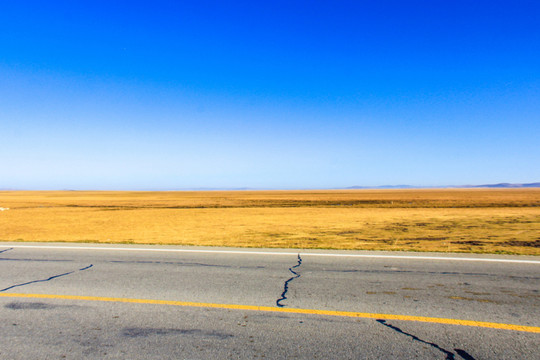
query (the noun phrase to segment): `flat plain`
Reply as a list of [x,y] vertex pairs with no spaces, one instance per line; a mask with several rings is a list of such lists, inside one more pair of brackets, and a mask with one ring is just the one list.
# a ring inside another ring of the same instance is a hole
[[525,189],[326,190],[308,191],[192,191],[158,192],[52,191],[0,191],[0,208],[9,209],[0,212],[0,241],[79,242],[153,244],[281,248],[377,250],[497,253],[540,255],[540,188]]

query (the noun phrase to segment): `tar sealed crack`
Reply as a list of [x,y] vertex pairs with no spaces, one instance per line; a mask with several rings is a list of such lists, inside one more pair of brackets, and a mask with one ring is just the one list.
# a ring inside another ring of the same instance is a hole
[[280,298],[276,301],[276,305],[279,307],[283,307],[286,305],[281,304],[281,302],[287,299],[286,295],[288,291],[288,287],[290,282],[297,278],[301,276],[301,275],[293,270],[294,269],[300,267],[302,263],[302,260],[299,253],[298,255],[298,263],[294,266],[290,268],[289,267],[289,271],[295,276],[293,276],[286,281],[285,281],[284,285],[284,289],[282,293]]
[[0,253],[3,253],[14,249],[12,248],[7,248],[9,249],[0,250]]
[[217,331],[205,331],[197,329],[186,329],[164,328],[127,328],[123,330],[122,335],[129,338],[144,337],[157,336],[174,335],[197,336],[208,338],[226,339],[234,337],[233,335],[224,333]]
[[0,258],[0,261],[29,262],[73,262],[73,260],[65,259],[41,259],[21,258]]
[[[379,319],[375,321],[397,332],[410,337],[414,340],[431,346],[436,349],[445,354],[447,360],[453,360],[456,358],[454,353],[447,350],[434,343],[423,340],[412,334],[408,333],[397,327],[387,323],[386,320]],[[455,349],[456,353],[464,359],[467,360],[474,360],[474,358],[465,351],[461,349]]]
[[94,264],[90,264],[90,265],[80,269],[73,271],[65,273],[52,276],[48,278],[39,280],[35,280],[24,283],[13,285],[3,289],[0,289],[0,293],[14,288],[17,287],[28,285],[34,283],[42,282],[46,282],[60,277],[72,274],[78,271],[83,271],[88,269],[92,267],[93,265]]
[[[396,273],[403,274],[416,274],[439,275],[444,275],[471,276],[499,277],[501,277],[501,274],[475,273],[455,272],[443,271],[445,272],[433,271],[422,271],[400,270],[360,270],[356,269],[344,270],[336,270],[328,269],[327,272],[352,273],[386,274]],[[503,276],[512,279],[519,279],[536,280],[540,279],[539,277],[508,275]]]

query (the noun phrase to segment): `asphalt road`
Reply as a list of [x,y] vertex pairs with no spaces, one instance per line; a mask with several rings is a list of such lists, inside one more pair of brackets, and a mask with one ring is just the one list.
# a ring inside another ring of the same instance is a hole
[[[278,359],[363,359],[402,358],[466,359],[540,359],[540,259],[533,257],[367,252],[314,251],[219,249],[165,247],[0,243],[0,358],[95,359],[240,359],[255,358]],[[470,320],[466,327],[457,320]]]

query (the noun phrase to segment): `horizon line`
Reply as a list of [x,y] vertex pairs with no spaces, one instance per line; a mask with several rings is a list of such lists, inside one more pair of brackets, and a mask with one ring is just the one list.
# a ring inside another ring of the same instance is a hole
[[529,183],[503,183],[475,185],[391,185],[361,186],[357,185],[345,187],[304,187],[286,187],[282,188],[262,187],[197,187],[161,189],[153,188],[131,189],[128,188],[124,189],[73,189],[69,188],[65,189],[27,189],[5,188],[0,189],[0,191],[81,191],[129,191],[142,192],[146,191],[159,192],[192,191],[259,191],[305,191],[328,190],[374,190],[425,189],[459,189],[490,188],[509,189],[532,188],[540,188],[540,182],[533,182]]

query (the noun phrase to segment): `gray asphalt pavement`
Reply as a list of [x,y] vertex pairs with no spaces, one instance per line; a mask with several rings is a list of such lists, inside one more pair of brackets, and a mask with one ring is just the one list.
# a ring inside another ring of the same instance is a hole
[[[294,251],[289,250],[199,249],[212,252],[176,251],[196,248],[91,245],[0,243],[0,343],[0,358],[26,359],[31,358],[189,359],[286,358],[363,359],[401,358],[480,359],[508,358],[539,359],[540,334],[536,333],[377,317],[373,319],[294,313],[271,312],[236,309],[62,299],[60,295],[115,298],[146,299],[323,310],[459,319],[540,327],[540,259],[534,257],[366,252]],[[7,294],[47,294],[56,296],[31,298],[1,296]],[[490,259],[498,261],[444,260],[434,258]]]

